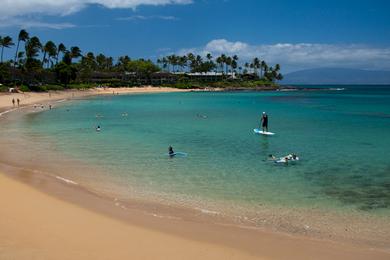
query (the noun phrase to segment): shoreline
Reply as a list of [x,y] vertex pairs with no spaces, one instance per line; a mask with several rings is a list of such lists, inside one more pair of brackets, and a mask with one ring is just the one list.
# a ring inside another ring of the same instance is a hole
[[[38,106],[56,102],[63,100],[65,101],[68,100],[75,99],[92,96],[107,95],[137,94],[161,93],[184,92],[197,91],[192,89],[178,89],[174,88],[160,87],[145,86],[143,87],[136,87],[128,88],[130,87],[118,88],[95,88],[83,90],[68,90],[60,91],[38,92],[10,93],[0,93],[0,116],[1,116],[9,112],[15,111],[19,108],[23,108],[30,106],[36,105]],[[20,107],[16,105],[12,107],[12,99],[20,99]]]
[[[13,167],[2,164],[0,172],[1,204],[6,206],[0,208],[1,230],[5,230],[0,236],[0,256],[10,256],[22,252],[30,256],[34,253],[38,256],[59,259],[84,259],[92,256],[96,259],[121,259],[125,256],[130,257],[141,256],[147,259],[153,258],[160,259],[162,253],[165,259],[181,259],[185,257],[191,259],[356,259],[388,259],[390,252],[363,246],[286,234],[264,230],[212,223],[208,219],[174,218],[159,212],[158,208],[154,208],[155,214],[147,213],[135,205],[125,208],[116,200],[90,191],[68,180]],[[67,246],[72,251],[76,247],[84,248],[73,255],[59,255],[55,249],[47,250],[54,242]],[[151,243],[156,237],[161,247],[150,251],[150,246],[133,248],[130,243]],[[91,233],[99,233],[108,230],[109,236],[102,235],[89,237]],[[115,239],[115,244],[108,250],[107,239]],[[7,249],[10,240],[19,246]],[[116,240],[118,235],[126,237],[126,242]],[[39,238],[39,242],[31,249],[29,245]],[[92,247],[96,255],[91,255],[90,251],[84,249]],[[127,229],[137,229],[136,236],[133,231],[122,232]],[[29,246],[20,243],[20,238],[28,242]],[[94,245],[104,243],[103,248],[98,248]],[[95,225],[94,221],[102,221],[107,222]],[[19,214],[19,211],[25,211],[25,215]],[[128,247],[133,249],[128,253]],[[15,259],[30,259],[23,257]],[[58,215],[54,209],[60,211]],[[88,239],[84,241],[87,233]]]
[[[95,213],[101,217],[123,222],[124,228],[128,226],[140,228],[144,231],[151,230],[160,232],[168,236],[172,235],[179,238],[184,247],[192,245],[194,241],[204,243],[199,249],[212,247],[209,252],[214,250],[218,251],[217,255],[204,255],[205,258],[226,259],[226,252],[230,252],[229,256],[234,259],[233,255],[240,259],[249,259],[253,256],[258,259],[262,257],[276,259],[300,259],[305,258],[328,259],[332,257],[338,259],[365,259],[369,258],[378,259],[389,257],[390,253],[368,247],[352,245],[325,240],[315,239],[299,236],[283,234],[261,230],[247,229],[217,225],[206,220],[202,221],[190,219],[175,219],[159,215],[162,209],[156,208],[156,215],[146,215],[135,207],[123,209],[118,202],[106,197],[84,190],[70,180],[49,177],[26,170],[12,170],[10,166],[3,165],[0,171],[2,175],[17,177],[17,182],[12,185],[22,182],[28,186],[18,187],[23,190],[33,187],[37,191],[46,195],[45,203],[51,203],[72,213],[71,206],[77,206]],[[200,255],[182,255],[169,255],[169,259],[181,259],[185,257],[192,259],[199,259]],[[18,196],[8,190],[2,197],[6,198]],[[278,248],[282,245],[287,249],[282,254]],[[55,100],[46,99],[39,101],[46,104]],[[34,194],[30,197],[22,198],[27,201],[33,200]],[[56,203],[48,199],[53,197],[57,199]],[[108,227],[93,226],[97,229],[103,229]],[[1,186],[6,182],[3,178],[0,182]],[[86,213],[76,212],[83,217]],[[46,212],[40,212],[43,218]],[[80,97],[92,96],[88,94]],[[51,218],[44,221],[51,222]],[[2,241],[0,247],[4,246]],[[221,245],[223,250],[219,251]],[[166,237],[161,242],[165,242]]]

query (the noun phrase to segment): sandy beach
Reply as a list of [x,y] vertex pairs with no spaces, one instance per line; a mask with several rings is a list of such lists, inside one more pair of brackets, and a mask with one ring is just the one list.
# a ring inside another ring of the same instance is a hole
[[[14,109],[18,108],[17,103],[17,99],[21,100],[20,101],[20,107],[24,107],[34,105],[48,104],[60,100],[65,100],[90,96],[97,95],[109,95],[130,94],[153,93],[183,92],[190,91],[188,90],[183,90],[172,88],[165,88],[146,86],[145,87],[121,88],[97,88],[81,90],[54,91],[39,93],[35,92],[15,93],[0,93],[0,113],[6,111],[11,111]],[[14,106],[12,102],[13,98],[16,101]]]
[[[236,226],[217,225],[206,220],[178,219],[160,216],[157,206],[155,215],[148,215],[134,208],[122,208],[118,202],[83,189],[73,183],[45,174],[35,173],[31,170],[8,165],[5,161],[0,167],[0,259],[390,259],[390,252],[359,245],[313,239],[301,236],[294,236],[257,229],[247,229]],[[95,95],[107,95],[118,94],[170,92],[181,91],[176,89],[143,87],[145,88],[99,89],[80,91],[63,91],[47,93],[0,94],[0,113],[14,110],[11,100],[19,98],[21,107],[27,107],[33,105],[47,105],[59,100],[65,100]],[[0,125],[2,120],[0,115]]]
[[70,183],[66,183],[47,176],[34,176],[28,172],[2,167],[2,170],[7,169],[10,174],[0,173],[0,230],[0,259],[173,259],[334,259],[388,259],[388,253],[350,245],[290,236],[262,231],[241,229],[236,227],[220,226],[208,223],[201,223],[146,215],[136,210],[123,210],[107,198],[101,198],[76,187]]

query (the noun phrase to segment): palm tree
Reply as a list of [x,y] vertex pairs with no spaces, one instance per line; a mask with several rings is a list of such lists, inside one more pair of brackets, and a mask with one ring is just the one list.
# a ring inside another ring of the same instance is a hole
[[251,69],[252,74],[254,74],[254,68],[255,66],[253,62],[252,63],[251,62],[249,66]]
[[263,75],[263,71],[265,71],[265,69],[267,66],[266,62],[263,60],[262,62],[261,60],[260,69],[260,76],[262,79]]
[[113,58],[111,57],[106,57],[106,62],[105,66],[108,71],[110,71],[113,67]]
[[26,52],[26,56],[28,59],[32,59],[36,57],[41,50],[42,49],[42,45],[38,37],[34,36],[27,41],[25,47]]
[[117,67],[119,71],[124,71],[122,72],[126,71],[126,66],[131,60],[129,56],[125,55],[126,56],[120,56],[118,59],[118,63],[117,61],[116,67]]
[[[42,60],[42,64],[44,68],[44,64],[47,63],[49,64],[49,61],[52,59],[50,58],[55,56],[57,52],[57,48],[54,42],[50,41],[49,41],[43,46],[42,51],[43,49],[44,53]],[[48,54],[49,59],[46,59],[46,54]]]
[[228,58],[227,56],[225,61],[226,67],[226,74],[228,74],[229,65],[230,67],[232,65],[232,61],[233,61],[232,57],[228,56]]
[[156,62],[161,69],[162,67],[162,59],[158,58],[157,58]]
[[64,55],[66,51],[66,48],[64,44],[62,43],[61,42],[58,46],[56,56],[56,64],[58,64],[59,54],[62,53]]
[[54,43],[54,41],[52,45],[51,43],[48,47],[47,53],[48,55],[49,62],[51,63],[51,67],[53,67],[54,64],[53,59],[56,57],[57,53],[57,47]]
[[25,61],[25,59],[23,59],[25,52],[21,51],[19,53],[18,51],[17,58],[17,63],[18,61],[17,65],[20,67],[23,66],[23,65]]
[[1,63],[3,63],[3,54],[4,48],[8,48],[13,45],[15,44],[12,42],[12,38],[10,36],[6,36],[3,38],[0,36],[1,55]]
[[26,60],[24,66],[24,67],[28,73],[29,77],[31,77],[30,80],[32,80],[36,75],[40,73],[42,66],[41,61],[37,59],[41,50],[42,50],[42,45],[38,37],[34,36],[27,41],[25,45],[26,56]]
[[163,57],[162,60],[161,59],[163,69],[166,69],[168,66],[168,59],[165,57]]
[[18,56],[19,46],[21,41],[25,42],[29,39],[29,35],[27,31],[23,29],[21,30],[20,31],[18,37],[17,47],[16,48],[14,60],[14,69],[18,61]]
[[184,56],[179,56],[178,61],[180,68],[181,66],[181,71],[184,71],[185,66],[186,68],[187,62],[187,56],[183,55]]
[[75,46],[74,46],[72,47],[71,47],[70,51],[70,55],[71,59],[81,57],[82,55],[81,56],[81,51],[79,47]]
[[259,58],[255,57],[253,60],[253,64],[254,72],[258,77],[258,73],[257,69],[260,68],[260,62]]
[[99,70],[104,70],[106,67],[107,59],[104,54],[100,54],[96,56],[96,62]]
[[186,61],[187,59],[187,65],[189,68],[193,68],[192,67],[195,62],[195,55],[192,53],[188,53],[187,56]]
[[218,58],[217,56],[216,63],[218,64],[219,68],[221,68],[222,73],[223,71],[223,61],[221,56],[219,56]]
[[[224,66],[225,63],[226,65],[227,58],[225,54],[221,54],[220,59],[221,57],[222,67]],[[224,71],[222,68],[222,73]]]
[[238,66],[237,62],[233,59],[231,63],[232,73],[232,77],[234,73],[234,71],[235,73]]
[[207,53],[206,58],[209,60],[207,61],[211,61],[213,57],[212,57],[211,53]]
[[265,78],[266,73],[267,74],[269,69],[267,64],[265,63],[263,67],[263,71],[264,71],[263,75]]
[[248,69],[250,66],[248,62],[247,61],[244,65],[246,73],[248,73]]
[[239,59],[237,55],[234,55],[232,58],[231,67],[232,65],[232,71],[234,71],[238,66],[238,61]]

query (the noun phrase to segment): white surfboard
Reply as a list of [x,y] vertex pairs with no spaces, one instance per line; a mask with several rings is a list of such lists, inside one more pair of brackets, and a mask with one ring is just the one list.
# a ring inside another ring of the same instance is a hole
[[259,129],[254,129],[254,133],[256,134],[269,135],[275,135],[275,133],[264,131],[263,131]]
[[184,152],[175,152],[172,154],[168,154],[170,153],[166,154],[170,157],[187,157],[188,154]]

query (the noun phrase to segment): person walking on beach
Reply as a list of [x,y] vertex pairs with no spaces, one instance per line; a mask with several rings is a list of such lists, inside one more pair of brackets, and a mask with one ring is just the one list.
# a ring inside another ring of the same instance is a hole
[[268,115],[264,112],[263,111],[261,120],[262,128],[263,132],[268,132]]
[[17,100],[17,105],[19,108],[20,102],[19,97]]
[[14,98],[12,99],[13,107],[15,107],[15,99]]

